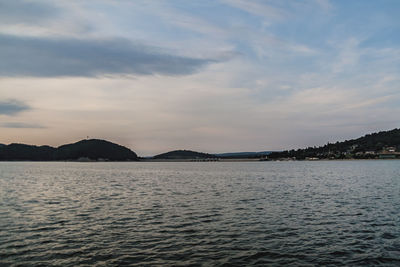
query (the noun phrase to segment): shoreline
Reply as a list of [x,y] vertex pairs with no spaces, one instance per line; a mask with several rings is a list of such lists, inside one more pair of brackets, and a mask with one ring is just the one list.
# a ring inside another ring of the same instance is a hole
[[5,162],[3,163],[14,162],[30,162],[35,163],[33,162],[59,163],[63,163],[61,162],[68,163],[136,163],[147,162],[149,163],[154,162],[158,162],[162,163],[167,162],[195,162],[197,163],[212,162],[216,163],[221,162],[305,162],[338,161],[383,161],[396,160],[400,160],[400,158],[381,159],[377,158],[378,159],[323,159],[303,160],[283,159],[271,160],[249,159],[222,159],[216,160],[182,159],[149,159],[134,161],[99,161],[95,160],[87,161],[72,160],[64,161],[43,161],[37,160],[39,161],[27,160],[12,160],[0,161],[0,163]]

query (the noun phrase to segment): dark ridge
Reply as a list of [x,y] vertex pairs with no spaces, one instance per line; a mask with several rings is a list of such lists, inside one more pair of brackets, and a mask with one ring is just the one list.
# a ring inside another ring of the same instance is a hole
[[288,150],[281,152],[274,152],[267,156],[271,159],[286,158],[293,158],[301,160],[309,158],[322,159],[347,159],[355,158],[353,159],[382,158],[400,158],[400,128],[387,131],[383,131],[366,135],[360,138],[343,141],[344,142],[328,143],[324,146],[316,147],[309,147],[304,149]]
[[152,158],[157,159],[199,159],[214,158],[218,158],[215,155],[206,153],[199,152],[187,150],[174,150],[176,151],[172,151],[157,155]]
[[82,140],[76,143],[64,145],[58,147],[55,156],[55,160],[70,160],[82,158],[87,158],[93,160],[97,160],[101,159],[113,161],[137,160],[137,156],[134,152],[127,148],[120,145],[103,140],[95,139],[91,139],[89,140]]
[[68,144],[55,148],[48,146],[37,146],[22,144],[13,144],[0,146],[0,160],[6,161],[7,160],[17,160],[40,161],[67,160],[93,160],[116,161],[125,161],[130,160],[134,161],[138,160],[136,153],[127,148],[117,144],[103,140],[93,139],[88,140],[83,140],[72,144]]
[[53,159],[53,156],[56,150],[55,148],[48,146],[38,146],[22,144],[12,143],[14,144],[6,145],[0,147],[0,160],[21,160],[44,161],[48,161]]
[[274,151],[262,151],[260,152],[238,152],[222,153],[214,154],[217,156],[221,158],[229,158],[233,159],[238,158],[261,158],[267,156],[273,152]]

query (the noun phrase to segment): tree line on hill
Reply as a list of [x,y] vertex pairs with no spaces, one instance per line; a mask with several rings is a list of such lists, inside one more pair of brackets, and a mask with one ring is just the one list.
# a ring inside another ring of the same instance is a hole
[[89,140],[83,140],[76,143],[64,145],[57,148],[46,146],[37,146],[22,144],[18,144],[2,145],[0,148],[0,160],[5,161],[10,160],[33,161],[43,161],[66,160],[93,160],[116,161],[124,161],[129,160],[134,161],[138,160],[136,153],[125,147],[104,140],[93,139]]
[[290,150],[279,152],[274,152],[267,156],[270,159],[287,158],[291,158],[300,160],[309,158],[330,159],[338,159],[353,158],[358,159],[378,158],[380,155],[393,153],[396,157],[399,150],[400,152],[400,129],[394,129],[389,131],[383,131],[366,135],[357,139],[347,140],[343,142],[329,143],[323,146],[317,147],[309,147],[304,149]]
[[172,151],[160,154],[153,157],[155,159],[199,159],[214,158],[218,158],[215,155],[206,153],[199,152],[188,150],[174,150],[176,151]]
[[[172,160],[187,159],[216,159],[221,158],[232,159],[249,158],[265,160],[286,159],[295,159],[299,160],[308,159],[327,159],[364,158],[377,158],[382,156],[400,157],[400,129],[392,129],[394,130],[380,132],[366,135],[357,139],[347,140],[343,142],[329,143],[323,146],[317,147],[309,147],[304,149],[290,150],[279,152],[243,152],[216,154],[210,154],[187,150],[176,150],[154,156],[150,159]],[[19,160],[33,161],[76,160],[119,161],[137,161],[139,158],[136,153],[127,148],[120,145],[103,140],[95,139],[84,140],[71,144],[63,145],[57,148],[46,146],[37,146],[22,144],[12,144],[8,145],[0,144],[0,161]]]

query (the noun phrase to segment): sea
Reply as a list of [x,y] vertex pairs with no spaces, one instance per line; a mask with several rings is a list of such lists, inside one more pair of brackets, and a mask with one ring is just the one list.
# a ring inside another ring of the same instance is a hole
[[0,266],[400,266],[400,160],[349,160],[343,161],[243,162],[93,162],[0,162]]

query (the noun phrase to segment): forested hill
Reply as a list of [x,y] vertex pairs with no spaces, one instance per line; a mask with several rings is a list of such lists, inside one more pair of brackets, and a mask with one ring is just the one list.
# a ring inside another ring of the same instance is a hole
[[201,159],[212,158],[216,158],[216,156],[211,154],[204,153],[187,150],[174,150],[176,151],[172,151],[157,155],[152,158],[157,159]]
[[232,152],[215,154],[217,157],[225,159],[242,159],[261,158],[267,156],[273,152],[274,151],[263,151],[259,152]]
[[13,144],[0,146],[0,160],[6,161],[7,160],[17,160],[40,161],[67,160],[104,160],[115,161],[138,160],[136,153],[127,148],[120,145],[103,140],[95,139],[88,140],[84,140],[71,144],[63,145],[57,148],[46,146],[37,146],[22,144]]
[[281,158],[294,158],[298,159],[313,158],[328,158],[332,159],[353,158],[376,158],[384,154],[392,154],[397,156],[397,154],[400,150],[400,129],[394,129],[389,131],[383,131],[366,135],[357,139],[347,140],[343,142],[329,143],[323,146],[317,147],[309,147],[305,149],[302,149],[271,153],[268,158],[272,159]]

